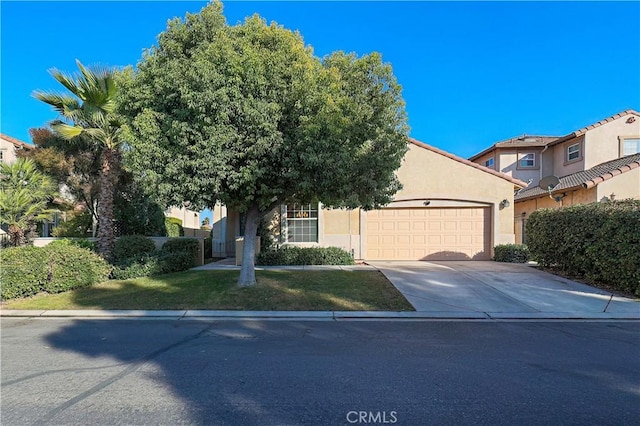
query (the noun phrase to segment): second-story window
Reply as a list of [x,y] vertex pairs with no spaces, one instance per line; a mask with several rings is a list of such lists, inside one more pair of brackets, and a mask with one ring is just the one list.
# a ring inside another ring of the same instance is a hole
[[535,163],[535,154],[533,153],[524,153],[519,155],[518,167],[523,168],[533,168],[536,166]]
[[492,168],[494,168],[494,163],[495,165],[494,158],[493,156],[485,161],[485,167]]
[[566,161],[568,162],[572,161],[577,160],[580,158],[580,144],[578,143],[574,144],[567,147],[567,154]]
[[622,156],[630,155],[640,153],[640,138],[626,138],[622,140]]

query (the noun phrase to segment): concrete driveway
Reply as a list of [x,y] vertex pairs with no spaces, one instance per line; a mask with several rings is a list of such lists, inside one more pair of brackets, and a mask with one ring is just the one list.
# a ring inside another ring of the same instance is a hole
[[640,301],[616,296],[610,293],[542,271],[527,265],[484,261],[448,262],[432,262],[410,261],[406,262],[372,262],[371,265],[379,269],[409,301],[417,311],[433,317],[452,318],[580,318],[603,319],[640,319]]

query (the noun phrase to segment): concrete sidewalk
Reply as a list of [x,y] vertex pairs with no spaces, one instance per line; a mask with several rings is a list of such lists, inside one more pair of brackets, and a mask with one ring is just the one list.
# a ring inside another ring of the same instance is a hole
[[[283,320],[287,319],[306,320],[398,319],[409,320],[447,319],[476,320],[564,320],[568,319],[585,320],[640,320],[640,300],[626,298],[538,270],[528,265],[477,261],[455,262],[417,262],[376,262],[370,265],[330,266],[278,266],[256,267],[256,270],[301,270],[312,271],[333,270],[356,271],[381,271],[415,308],[415,312],[347,311],[238,311],[204,310],[38,310],[33,311],[0,309],[0,316],[11,317],[52,318],[70,317],[85,318],[136,318],[185,320],[190,319],[260,319]],[[237,270],[241,268],[226,260],[221,262],[204,265],[192,270]]]

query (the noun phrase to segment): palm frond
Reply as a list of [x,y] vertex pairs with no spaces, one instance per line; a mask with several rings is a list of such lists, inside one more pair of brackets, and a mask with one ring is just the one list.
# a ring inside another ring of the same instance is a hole
[[66,73],[55,68],[52,68],[49,72],[52,76],[55,79],[59,82],[72,93],[82,100],[85,100],[83,92],[83,88],[77,82],[73,75]]
[[50,125],[54,131],[61,137],[68,140],[72,139],[80,135],[85,130],[83,127],[70,125],[61,122]]
[[37,99],[52,106],[55,110],[63,116],[66,116],[66,111],[74,108],[78,108],[80,104],[78,103],[77,99],[73,97],[68,95],[50,91],[34,91],[33,96]]

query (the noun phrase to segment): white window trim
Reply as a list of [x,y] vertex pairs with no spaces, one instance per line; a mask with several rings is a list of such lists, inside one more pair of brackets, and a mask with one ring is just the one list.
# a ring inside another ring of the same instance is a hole
[[[520,152],[519,154],[518,152],[517,164],[517,168],[522,169],[534,169],[537,167],[536,162],[536,156],[535,152]],[[530,155],[534,157],[532,159],[533,163],[531,166],[527,165],[524,165],[521,163],[525,157],[529,156]]]
[[640,135],[632,135],[630,136],[620,136],[619,139],[619,147],[620,157],[623,157],[627,155],[634,155],[632,154],[625,154],[624,151],[624,145],[625,141],[630,140],[636,139],[640,139]]
[[[567,146],[566,151],[566,159],[565,159],[567,163],[571,162],[578,161],[581,159],[581,148],[580,143],[576,143],[571,145]],[[575,147],[578,149],[570,153],[570,150]],[[570,158],[572,154],[576,154],[578,155],[574,158]]]
[[281,243],[288,245],[307,245],[305,246],[320,244],[320,220],[321,206],[318,202],[317,209],[317,217],[313,218],[303,218],[297,219],[293,218],[292,220],[316,220],[316,241],[309,241],[299,242],[288,241],[289,237],[289,227],[288,223],[289,217],[288,219],[286,215],[287,211],[287,205],[285,204],[281,205]]

